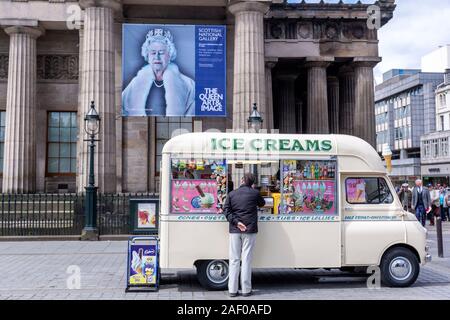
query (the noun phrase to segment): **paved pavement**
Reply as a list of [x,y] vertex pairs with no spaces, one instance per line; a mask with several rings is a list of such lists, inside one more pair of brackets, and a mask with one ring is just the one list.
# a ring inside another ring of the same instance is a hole
[[[197,282],[194,271],[181,271],[176,274],[164,274],[160,291],[156,293],[124,293],[124,287],[126,280],[126,241],[83,242],[75,241],[30,241],[28,242],[0,242],[0,300],[9,299],[229,299],[225,291],[213,292],[205,291]],[[367,289],[365,277],[337,271],[313,270],[255,270],[253,278],[255,293],[252,299],[429,299],[433,300],[450,299],[450,224],[445,222],[444,229],[445,233],[444,254],[447,258],[437,258],[436,231],[430,228],[429,240],[434,260],[423,268],[416,283],[410,288],[393,288]],[[68,284],[73,287],[73,273],[80,269],[80,289],[68,289]]]

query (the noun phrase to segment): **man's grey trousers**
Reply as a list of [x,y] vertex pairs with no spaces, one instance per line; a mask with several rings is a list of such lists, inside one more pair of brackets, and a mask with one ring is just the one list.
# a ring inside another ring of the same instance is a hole
[[241,293],[249,293],[252,288],[251,282],[253,250],[256,238],[256,233],[249,234],[241,233],[230,233],[229,250],[229,274],[228,287],[230,293],[238,293],[239,280],[240,262],[242,259],[241,286]]

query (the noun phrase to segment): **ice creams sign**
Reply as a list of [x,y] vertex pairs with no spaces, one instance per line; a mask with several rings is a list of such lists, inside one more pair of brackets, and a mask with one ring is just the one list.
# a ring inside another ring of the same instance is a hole
[[331,140],[321,140],[317,139],[315,140],[307,139],[303,140],[297,139],[287,139],[279,138],[281,139],[258,138],[254,139],[234,138],[211,138],[211,146],[213,151],[245,151],[268,152],[328,152],[333,148]]

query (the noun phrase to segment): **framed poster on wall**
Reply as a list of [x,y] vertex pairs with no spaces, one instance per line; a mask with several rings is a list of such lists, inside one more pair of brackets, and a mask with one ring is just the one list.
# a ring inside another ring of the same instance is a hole
[[123,24],[122,63],[122,77],[123,81],[122,96],[122,116],[199,116],[226,117],[226,27],[222,25],[180,25],[158,24]]
[[159,205],[159,199],[130,199],[131,232],[134,233],[157,234],[158,232]]

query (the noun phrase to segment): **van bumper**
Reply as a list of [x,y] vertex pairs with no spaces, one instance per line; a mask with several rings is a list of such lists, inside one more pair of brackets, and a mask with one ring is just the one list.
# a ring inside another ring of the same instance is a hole
[[429,252],[430,247],[429,246],[425,246],[425,254],[426,252],[424,262],[427,263],[432,261],[432,257],[430,253]]

